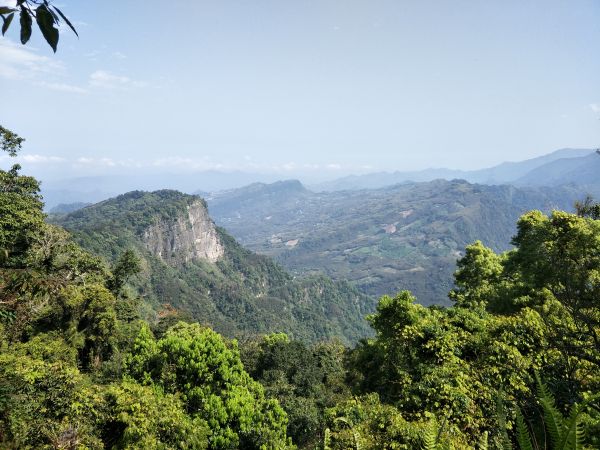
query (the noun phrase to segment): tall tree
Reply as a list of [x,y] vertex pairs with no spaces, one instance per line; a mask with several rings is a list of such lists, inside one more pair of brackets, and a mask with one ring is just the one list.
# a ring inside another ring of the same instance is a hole
[[[21,165],[15,164],[8,170],[0,170],[0,267],[7,265],[17,266],[23,263],[22,258],[32,242],[35,235],[42,226],[44,218],[42,199],[40,192],[39,182],[33,177],[19,175]],[[24,140],[15,133],[5,128],[0,125],[0,148],[12,157],[16,157]]]

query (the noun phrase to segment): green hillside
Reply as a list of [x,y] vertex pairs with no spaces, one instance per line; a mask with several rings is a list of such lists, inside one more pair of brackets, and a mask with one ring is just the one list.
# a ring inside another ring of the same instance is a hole
[[[186,211],[195,205],[202,214],[206,212],[204,201],[198,197],[165,190],[152,193],[136,191],[85,208],[55,220],[73,234],[74,238],[81,246],[113,263],[126,250],[133,249],[142,261],[142,272],[134,278],[132,285],[145,302],[147,315],[152,316],[169,305],[228,336],[241,336],[249,334],[283,331],[298,339],[312,341],[338,336],[348,343],[368,334],[368,328],[363,319],[374,307],[374,302],[345,282],[334,282],[322,275],[295,278],[267,257],[255,254],[243,248],[223,229],[214,227],[209,218],[205,224],[209,233],[214,231],[223,249],[223,255],[213,262],[202,258],[193,258],[187,261],[173,260],[155,255],[148,249],[154,244],[144,240],[144,234],[150,227],[162,224],[167,227],[186,217]],[[168,236],[170,240],[185,239],[181,236]],[[185,227],[199,227],[183,220]]]
[[300,183],[291,181],[268,185],[254,185],[208,198],[211,214],[217,223],[225,228],[244,245],[255,251],[275,258],[294,273],[324,273],[336,280],[347,280],[369,295],[378,296],[410,289],[423,304],[447,303],[447,292],[452,288],[452,274],[465,246],[478,239],[497,251],[507,250],[519,216],[529,210],[571,209],[574,201],[583,196],[576,188],[541,189],[475,185],[462,180],[447,181],[438,180],[433,182],[402,184],[381,189],[314,193],[304,189]]

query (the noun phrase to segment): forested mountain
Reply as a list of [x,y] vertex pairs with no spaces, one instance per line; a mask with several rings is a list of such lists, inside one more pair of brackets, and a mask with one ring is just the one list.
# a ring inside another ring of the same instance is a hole
[[509,249],[517,218],[528,210],[572,209],[575,200],[582,198],[584,194],[575,188],[544,189],[478,185],[459,180],[450,181],[439,180],[431,182],[402,184],[381,189],[312,193],[295,180],[268,185],[258,184],[208,197],[211,213],[217,223],[225,228],[244,245],[253,250],[273,257],[296,273],[325,273],[334,279],[351,281],[362,291],[374,296],[397,292],[403,289],[411,290],[423,304],[448,304],[447,293],[452,286],[452,274],[465,246],[477,239],[499,252]]
[[172,191],[159,191],[151,193],[136,191],[82,209],[57,219],[57,223],[69,230],[82,247],[113,262],[125,251],[132,250],[142,259],[142,272],[131,281],[137,295],[143,297],[150,316],[169,305],[191,318],[207,325],[228,336],[285,331],[295,338],[312,341],[336,336],[350,343],[369,333],[363,317],[374,309],[374,302],[344,281],[334,282],[322,275],[294,278],[267,257],[255,254],[243,248],[223,229],[215,227],[201,198]]

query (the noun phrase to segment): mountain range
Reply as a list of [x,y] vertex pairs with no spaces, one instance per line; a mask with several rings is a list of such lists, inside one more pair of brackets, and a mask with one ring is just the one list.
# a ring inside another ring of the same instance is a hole
[[[132,231],[134,210],[146,208],[142,216],[165,220],[180,216],[184,209],[166,216],[164,211],[172,211],[171,203],[202,202],[200,197],[167,191],[151,194],[138,191],[77,210],[86,204],[65,204],[55,208],[55,220],[73,232],[85,247],[112,260],[129,246],[141,252],[152,272],[161,274],[152,277],[154,284],[138,287],[155,307],[176,297],[175,292],[186,292],[177,305],[196,315],[199,302],[213,309],[207,320],[226,334],[242,333],[294,320],[294,311],[285,319],[273,316],[258,326],[260,305],[256,304],[256,296],[277,297],[283,286],[294,285],[293,290],[309,290],[320,283],[330,285],[332,297],[339,300],[339,292],[346,292],[362,306],[340,320],[350,323],[370,308],[378,296],[409,288],[423,304],[448,304],[446,294],[452,285],[452,272],[466,245],[479,238],[496,251],[508,250],[518,217],[528,210],[539,209],[548,212],[554,208],[568,210],[587,194],[599,195],[600,155],[590,149],[563,149],[541,157],[472,172],[441,171],[401,172],[339,179],[336,191],[308,189],[298,180],[250,184],[243,187],[210,193],[199,191],[209,206],[212,219],[206,214],[206,221],[215,220],[220,241],[227,243],[223,261],[212,261],[220,269],[216,272],[194,258],[174,265],[149,250],[143,240],[144,230]],[[224,304],[215,304],[206,287],[216,275],[222,281],[228,277],[240,283],[218,294],[223,302],[231,301],[229,294],[237,291],[255,318],[239,327],[237,313],[223,312]],[[237,269],[251,271],[255,262],[268,274],[282,273],[262,287],[245,281],[246,275],[229,276],[233,261],[246,261]],[[462,179],[411,182],[409,178],[462,175]],[[273,258],[290,271],[292,276],[279,266],[242,248],[235,239],[251,251]],[[311,338],[326,333],[322,327],[319,332],[296,329],[296,334]],[[366,331],[354,329],[344,337],[353,340]],[[81,179],[82,186],[94,187],[94,183]],[[486,180],[488,184],[473,184],[472,180]],[[298,294],[283,298],[284,304]],[[246,255],[241,260],[234,255]],[[102,249],[97,242],[104,242]]]
[[[431,181],[437,179],[463,179],[473,183],[488,184],[513,184],[521,186],[530,185],[555,185],[569,183],[580,184],[580,171],[576,171],[559,179],[555,177],[545,178],[543,174],[546,169],[552,171],[552,167],[560,167],[564,164],[586,166],[592,180],[587,182],[585,187],[590,193],[597,194],[600,190],[594,175],[598,162],[593,160],[594,151],[589,149],[562,149],[539,157],[519,162],[506,162],[493,167],[471,171],[447,169],[430,169],[418,171],[373,173],[362,175],[351,175],[331,181],[316,182],[313,178],[299,177],[314,192],[325,191],[371,189],[394,185],[399,183]],[[208,193],[239,188],[256,182],[271,183],[281,180],[283,176],[273,173],[251,173],[239,171],[224,172],[212,170],[186,173],[133,173],[117,175],[85,176],[63,179],[43,179],[42,190],[47,211],[61,204],[84,203],[94,203],[133,190],[142,190],[151,191],[163,189],[171,189],[204,196]],[[590,160],[597,165],[589,165]]]
[[386,294],[394,294],[403,289],[411,290],[422,304],[448,304],[447,293],[452,286],[456,261],[463,253],[464,247],[478,239],[496,251],[508,251],[518,217],[529,210],[538,209],[548,212],[554,209],[572,210],[574,201],[583,197],[583,192],[572,186],[552,188],[518,187],[507,185],[480,185],[461,180],[398,184],[384,188],[314,193],[307,189],[296,179],[272,184],[257,183],[246,187],[209,196],[207,200],[212,217],[249,249],[274,258],[295,274],[324,273],[336,280],[347,280],[364,292],[374,297]]
[[[417,171],[406,171],[384,172],[361,175],[352,175],[328,182],[312,185],[311,189],[317,191],[353,190],[358,189],[372,189],[407,182],[416,182],[431,181],[437,179],[463,179],[473,183],[490,184],[513,184],[521,186],[533,185],[538,186],[544,185],[553,186],[570,183],[580,183],[580,178],[576,170],[577,166],[581,167],[592,163],[594,167],[599,168],[600,158],[593,149],[566,149],[558,150],[542,156],[518,162],[505,162],[493,167],[469,171],[446,169],[429,169]],[[557,167],[562,176],[546,178],[543,176],[548,172],[553,173]],[[565,164],[573,168],[575,172],[565,171],[561,169]],[[588,185],[600,183],[598,179],[591,180],[586,180]],[[597,185],[592,189],[598,189]]]

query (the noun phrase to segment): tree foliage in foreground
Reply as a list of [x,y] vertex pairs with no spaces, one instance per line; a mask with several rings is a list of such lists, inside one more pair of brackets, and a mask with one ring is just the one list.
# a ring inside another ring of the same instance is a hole
[[[134,295],[127,281],[141,269],[136,252],[124,250],[112,267],[75,244],[64,229],[45,223],[37,180],[20,174],[18,165],[0,173],[0,438],[0,448],[49,449],[109,448],[126,449],[275,449],[289,448],[358,449],[600,449],[600,222],[589,213],[576,215],[558,211],[549,216],[533,210],[519,220],[514,250],[499,256],[479,242],[468,247],[457,267],[451,308],[422,307],[408,291],[381,298],[376,312],[368,319],[376,334],[350,350],[333,341],[310,345],[292,340],[282,333],[248,339],[239,346],[200,324],[179,322],[186,314],[167,309],[156,324],[140,319],[143,302]],[[23,140],[0,127],[0,147],[14,157]]]
[[[598,340],[600,329],[600,221],[559,211],[548,216],[533,210],[519,220],[514,250],[499,256],[478,242],[467,248],[466,254],[458,263],[455,288],[449,295],[456,302],[452,308],[423,307],[407,292],[381,299],[376,313],[368,318],[377,333],[376,338],[362,342],[351,354],[349,365],[351,381],[358,393],[376,392],[385,404],[393,406],[411,423],[419,423],[432,413],[443,425],[442,430],[455,439],[454,447],[459,449],[464,441],[473,449],[479,436],[488,432],[490,448],[504,448],[505,434],[516,446],[518,414],[531,419],[537,417],[542,405],[536,397],[535,373],[539,372],[556,398],[556,408],[563,414],[600,391],[600,368]],[[588,430],[586,444],[580,448],[598,448],[600,444],[600,418],[598,401],[594,400],[579,408],[580,421],[578,426]],[[500,421],[497,411],[499,391],[505,394],[506,422]],[[538,430],[537,442],[541,449],[549,447],[550,441]],[[365,448],[379,448],[366,443]]]
[[[275,400],[265,398],[262,387],[245,372],[235,346],[214,332],[198,325],[175,324],[157,341],[138,313],[139,302],[124,287],[128,278],[140,269],[134,252],[124,252],[112,270],[102,261],[78,247],[64,230],[45,223],[37,180],[19,175],[19,168],[14,166],[10,171],[0,171],[0,241],[3,257],[0,261],[0,448],[70,449],[89,448],[186,449],[287,448],[286,415]],[[15,157],[23,140],[4,128],[0,128],[1,147]]]

